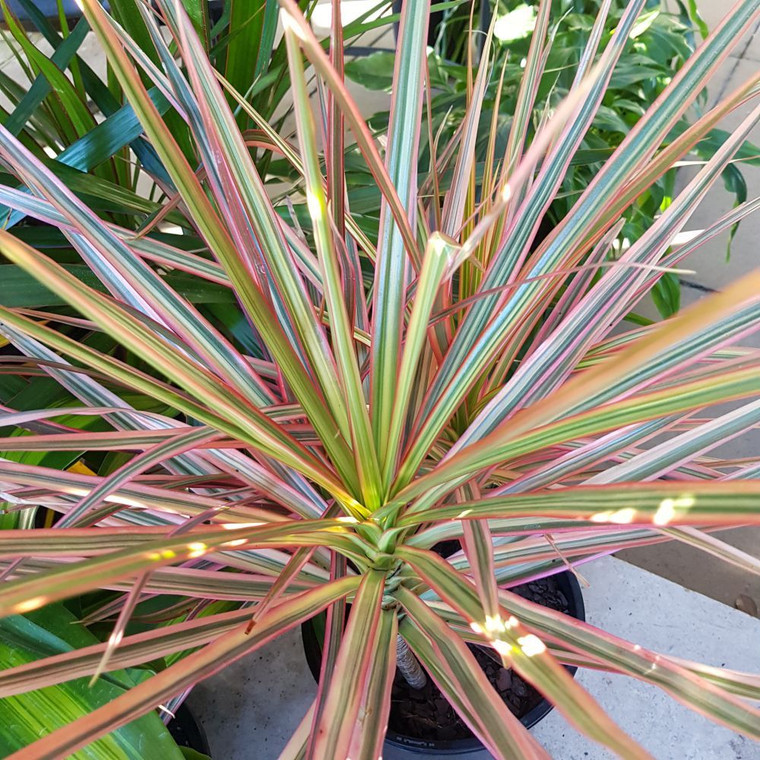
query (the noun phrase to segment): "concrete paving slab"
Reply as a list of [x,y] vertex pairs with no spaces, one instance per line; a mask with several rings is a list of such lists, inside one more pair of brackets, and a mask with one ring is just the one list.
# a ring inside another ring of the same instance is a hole
[[265,647],[227,668],[219,674],[195,686],[188,703],[206,731],[214,760],[266,760],[277,757],[311,704],[316,694],[316,686],[306,664],[299,631],[291,631]]
[[[583,592],[590,623],[651,649],[733,669],[756,672],[760,671],[760,621],[610,556],[584,566],[583,573],[592,585]],[[249,760],[268,760],[276,758],[311,703],[316,691],[304,658],[297,632],[292,632],[216,676],[198,685],[190,696],[190,704],[206,729],[214,758],[245,758]],[[669,698],[659,689],[630,679],[583,670],[577,677],[619,724],[659,760],[760,760],[760,745],[713,723]],[[607,760],[614,756],[579,735],[554,711],[533,730],[537,738],[557,760]],[[385,747],[384,760],[418,760],[423,756]],[[448,756],[449,760],[485,760],[489,753]]]
[[[733,608],[741,595],[746,595],[760,605],[760,576],[751,574],[722,560],[685,544],[674,541],[670,543],[637,548],[618,553],[618,557],[687,588],[703,593]],[[714,533],[716,537],[753,556],[760,557],[760,528],[749,526]]]
[[758,24],[744,46],[741,52],[741,57],[748,60],[752,60],[756,62],[760,62],[760,24]]
[[[730,668],[756,671],[760,663],[760,622],[702,596],[610,558],[585,565],[582,572],[592,585],[584,593],[590,623],[653,650]],[[631,679],[583,670],[578,679],[621,726],[659,760],[757,760],[760,756],[760,746],[694,713],[665,695],[659,689]],[[614,757],[568,728],[556,710],[536,728],[536,736],[553,755],[564,760],[605,760]]]

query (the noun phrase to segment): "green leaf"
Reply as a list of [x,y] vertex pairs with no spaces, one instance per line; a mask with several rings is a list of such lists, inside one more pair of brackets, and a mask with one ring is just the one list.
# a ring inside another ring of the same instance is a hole
[[[13,134],[17,135],[40,105],[51,91],[51,85],[44,75],[40,74],[13,111],[4,122],[4,126]],[[65,69],[73,58],[89,30],[86,21],[80,21],[70,35],[59,46],[52,56],[50,62],[61,69]]]
[[366,56],[362,56],[351,59],[345,63],[345,72],[347,76],[367,88],[373,90],[390,90],[393,82],[393,73],[397,54],[383,51],[378,51]]
[[440,688],[468,724],[498,758],[544,760],[548,757],[537,742],[510,712],[486,678],[474,656],[457,634],[449,629],[444,622],[415,595],[402,587],[398,593],[399,600],[409,613],[411,620],[403,620],[399,630]]
[[384,573],[374,570],[364,575],[356,596],[329,685],[323,696],[324,704],[314,749],[315,757],[347,757],[354,738],[361,735],[363,718],[359,715],[365,682],[374,667],[384,660],[378,656],[377,648],[386,650],[395,643],[392,634],[395,628],[381,609],[385,577]]
[[[561,518],[573,515],[576,519],[600,524],[625,525],[630,523],[659,525],[722,524],[733,522],[760,522],[760,510],[758,506],[759,480],[737,480],[724,483],[712,481],[683,482],[625,483],[579,487],[560,492],[554,491],[541,491],[534,494],[514,494],[458,504],[454,506],[438,507],[437,519],[481,519],[525,516],[535,518]],[[400,525],[421,524],[432,518],[434,510],[425,510],[401,519]]]
[[180,746],[179,749],[184,759],[185,760],[212,760],[209,756],[201,753],[193,749],[188,747]]
[[[136,141],[143,130],[131,106],[125,105],[110,115],[58,155],[56,160],[84,172],[89,171],[118,152],[121,148]],[[162,114],[168,112],[169,104],[157,88],[151,88],[148,92],[158,111]],[[153,169],[155,165],[151,164],[146,168]],[[165,177],[165,172],[160,173]]]
[[699,11],[697,0],[683,0],[678,0],[678,4],[685,16],[697,26],[703,38],[707,37],[710,30]]
[[[742,204],[747,200],[747,185],[743,175],[736,164],[729,164],[723,171],[722,175],[725,188],[735,196],[735,206]],[[739,221],[730,228],[726,250],[726,261],[730,260],[731,249],[731,245],[739,227]]]
[[[227,44],[227,51],[224,75],[232,87],[242,93],[248,92],[255,78],[263,68],[263,62],[269,58],[273,39],[269,33],[264,37],[265,28],[269,30],[271,23],[272,8],[276,9],[277,5],[276,0],[230,0],[230,15]],[[237,117],[238,124],[243,128],[250,122],[247,116],[242,110]]]
[[[0,305],[13,308],[37,308],[65,304],[65,299],[53,292],[31,275],[13,265],[0,265],[0,280],[4,284],[0,294]],[[192,303],[203,304],[235,304],[234,294],[229,289],[215,283],[206,281],[188,274],[174,272],[165,276],[165,280],[174,290]],[[88,266],[77,264],[70,264],[62,267],[68,272],[85,284],[101,292],[106,292],[106,288]]]
[[[452,570],[450,565],[434,553],[404,548],[401,555],[418,569],[425,580],[443,600],[460,613],[509,663],[522,677],[526,678],[557,707],[575,728],[612,750],[616,755],[627,760],[653,760],[651,755],[624,733],[612,720],[595,700],[559,663],[549,652],[544,643],[515,617],[506,615],[503,610],[494,618],[487,615],[481,605],[474,588],[467,579]],[[402,588],[399,594],[403,603],[418,625],[435,620],[437,616],[420,614],[427,608],[422,601],[413,602],[413,595]],[[447,659],[449,666],[454,665],[455,659],[449,655]]]
[[[8,696],[0,700],[0,754],[4,757],[29,745],[39,737],[108,703],[135,684],[127,678],[122,687],[116,683],[117,678],[102,679],[89,687],[87,679],[79,679],[15,696]],[[35,661],[42,655],[49,655],[96,643],[97,639],[91,634],[61,605],[52,605],[36,616],[37,623],[17,615],[0,621],[0,668],[4,669]],[[182,760],[182,754],[157,714],[152,711],[70,756],[76,760]]]
[[332,348],[348,412],[348,418],[364,505],[369,510],[377,509],[382,498],[379,467],[354,339],[354,329],[343,292],[341,265],[334,239],[317,147],[317,132],[308,98],[308,91],[301,53],[296,40],[290,31],[286,31],[286,38],[298,135],[303,161],[306,191],[316,248],[322,271],[326,312],[331,326]]
[[[413,254],[406,247],[398,224],[390,212],[388,199],[384,197],[381,209],[373,298],[374,332],[370,370],[370,384],[373,431],[380,461],[385,461],[388,443],[387,432],[394,402],[397,364],[399,354],[407,280]],[[412,222],[416,216],[417,160],[420,138],[426,37],[429,23],[429,0],[420,0],[414,3],[405,3],[402,8],[401,36],[396,64],[395,87],[391,108],[386,164],[389,176],[396,189],[406,217]]]
[[681,292],[678,276],[669,272],[665,272],[655,285],[651,292],[654,303],[663,318],[667,318],[672,316],[677,313],[680,308],[680,298]]

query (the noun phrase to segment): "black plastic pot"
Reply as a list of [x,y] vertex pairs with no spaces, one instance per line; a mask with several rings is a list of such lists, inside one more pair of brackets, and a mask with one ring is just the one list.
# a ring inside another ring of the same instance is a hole
[[[433,756],[465,753],[481,751],[484,747],[476,737],[449,741],[420,739],[402,735],[389,729],[386,735],[386,743],[410,751]],[[553,576],[560,590],[568,600],[569,614],[576,619],[585,620],[585,609],[580,586],[576,578],[572,573],[566,571]],[[322,657],[322,643],[311,620],[304,622],[301,629],[304,650],[308,666],[315,680],[319,680]],[[553,705],[546,699],[542,699],[539,703],[519,719],[526,728],[532,728],[553,709]],[[564,666],[573,676],[578,668],[573,666]]]
[[192,749],[202,754],[210,757],[210,749],[205,732],[192,713],[187,704],[183,703],[176,711],[174,716],[167,725],[168,730],[178,745]]

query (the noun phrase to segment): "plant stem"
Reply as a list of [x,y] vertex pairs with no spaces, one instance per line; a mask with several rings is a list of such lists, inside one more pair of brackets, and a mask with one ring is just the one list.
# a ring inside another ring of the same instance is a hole
[[397,656],[397,666],[404,678],[411,687],[415,689],[421,689],[427,684],[427,676],[406,642],[401,636],[397,636],[397,642],[396,646]]

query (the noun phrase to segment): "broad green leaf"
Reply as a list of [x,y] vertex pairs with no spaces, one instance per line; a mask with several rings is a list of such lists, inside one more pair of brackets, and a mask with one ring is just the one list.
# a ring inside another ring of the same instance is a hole
[[[229,26],[227,33],[229,37],[226,50],[226,64],[224,70],[224,76],[235,89],[243,93],[247,92],[255,77],[259,74],[271,52],[272,39],[264,39],[263,34],[272,13],[272,7],[276,8],[276,0],[231,0]],[[248,117],[242,112],[238,117],[238,123],[243,129],[246,125]]]
[[365,56],[357,57],[345,63],[345,72],[348,77],[358,82],[363,86],[373,90],[389,90],[393,82],[393,75],[396,58],[396,53],[377,51]]
[[677,276],[667,272],[662,275],[662,276],[655,284],[651,292],[653,300],[660,314],[664,319],[672,316],[677,313],[680,307],[680,284]]
[[[134,684],[125,676],[119,679],[102,680],[90,687],[85,679],[72,680],[15,696],[6,696],[0,700],[0,716],[3,726],[0,736],[0,752],[6,757],[34,742],[41,734],[50,732],[77,718],[85,718],[92,711],[107,704]],[[56,605],[47,609],[44,616],[36,616],[36,622],[17,616],[0,621],[0,664],[7,669],[34,662],[43,654],[71,651],[72,645],[46,630],[51,626],[79,646],[96,642],[95,637],[88,633],[62,606]],[[181,760],[182,755],[157,714],[151,712],[69,756],[78,760],[149,760],[154,759]]]

